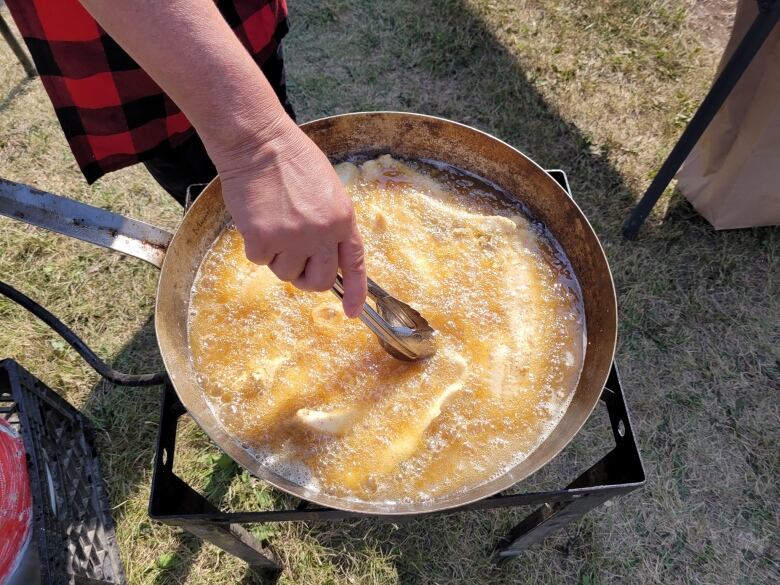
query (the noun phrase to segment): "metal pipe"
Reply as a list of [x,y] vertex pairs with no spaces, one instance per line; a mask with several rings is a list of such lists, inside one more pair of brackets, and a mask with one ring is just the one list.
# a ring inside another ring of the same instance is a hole
[[27,76],[31,78],[37,76],[37,72],[32,62],[21,45],[13,34],[10,28],[0,13],[0,33],[9,45],[26,72]]
[[49,311],[19,291],[0,280],[0,293],[27,310],[37,317],[64,339],[96,372],[111,383],[124,386],[150,386],[162,384],[167,380],[167,373],[163,372],[151,374],[132,375],[116,371],[98,357],[91,348],[84,343],[76,334]]

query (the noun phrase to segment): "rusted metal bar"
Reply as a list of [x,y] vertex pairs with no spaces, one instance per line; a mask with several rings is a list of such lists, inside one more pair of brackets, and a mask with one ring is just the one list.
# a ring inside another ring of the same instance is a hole
[[0,214],[33,225],[127,254],[144,260],[160,268],[172,235],[168,232],[146,223],[124,217],[118,214],[64,197],[36,189],[32,187],[0,178]]

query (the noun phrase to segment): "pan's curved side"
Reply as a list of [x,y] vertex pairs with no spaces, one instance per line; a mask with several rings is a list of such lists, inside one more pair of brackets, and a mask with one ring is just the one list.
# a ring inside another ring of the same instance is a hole
[[172,239],[162,265],[156,301],[155,331],[163,360],[177,394],[190,415],[217,445],[238,463],[257,476],[288,492],[305,499],[316,500],[314,494],[261,466],[240,444],[235,438],[227,433],[207,403],[205,395],[197,381],[189,350],[188,329],[190,294],[202,260],[217,237],[232,220],[224,204],[219,180],[215,179],[204,190],[186,214],[179,228]]
[[222,201],[219,181],[213,181],[193,205],[173,239],[163,264],[157,301],[156,330],[163,359],[182,403],[202,428],[224,451],[257,476],[292,494],[323,505],[364,513],[383,514],[404,514],[429,512],[463,505],[504,490],[534,472],[558,454],[578,432],[596,405],[609,372],[614,353],[617,331],[617,313],[614,286],[603,250],[589,223],[576,204],[554,180],[523,154],[492,136],[466,126],[434,117],[396,112],[378,112],[341,115],[304,124],[302,128],[334,162],[355,154],[388,153],[407,157],[439,160],[488,179],[523,202],[553,233],[570,260],[583,291],[588,336],[583,370],[573,399],[563,418],[549,436],[530,456],[503,475],[476,488],[433,502],[391,506],[345,500],[317,493],[292,483],[261,466],[224,430],[207,405],[191,364],[187,338],[187,322],[190,292],[201,260],[216,237],[230,219]]

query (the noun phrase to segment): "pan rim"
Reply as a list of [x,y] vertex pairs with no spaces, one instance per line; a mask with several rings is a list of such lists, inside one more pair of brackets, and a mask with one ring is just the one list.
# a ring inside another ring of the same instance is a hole
[[[294,496],[313,503],[362,515],[397,516],[423,515],[464,507],[504,491],[525,480],[558,456],[572,441],[592,415],[599,401],[600,392],[576,425],[566,428],[567,438],[553,451],[551,456],[533,466],[507,484],[512,471],[556,433],[570,406],[547,437],[520,462],[514,464],[495,479],[448,494],[440,499],[423,500],[411,503],[393,502],[373,502],[336,497],[290,482],[262,464],[231,435],[223,427],[215,415],[211,414],[218,426],[204,424],[195,410],[188,407],[186,399],[178,389],[170,363],[170,357],[165,350],[161,335],[160,312],[162,284],[167,274],[169,253],[165,255],[161,266],[155,302],[155,330],[162,359],[177,395],[191,417],[216,445],[256,477],[267,482],[273,487]],[[302,130],[340,119],[359,117],[382,116],[412,118],[457,126],[466,131],[475,133],[508,149],[542,173],[555,188],[568,199],[592,236],[608,277],[611,314],[615,316],[610,324],[614,334],[605,346],[611,357],[610,364],[614,361],[618,334],[618,307],[613,275],[603,246],[592,225],[576,201],[538,163],[510,144],[480,129],[441,117],[409,112],[384,110],[346,113],[314,119],[300,125]],[[188,210],[170,242],[169,249],[173,249],[181,238],[182,228],[198,206],[199,198]],[[599,381],[599,389],[603,389],[609,375],[609,366],[595,378]],[[209,184],[208,189],[219,182],[218,176]],[[480,496],[469,498],[468,494],[478,491]],[[187,346],[188,358],[191,365],[191,355]]]

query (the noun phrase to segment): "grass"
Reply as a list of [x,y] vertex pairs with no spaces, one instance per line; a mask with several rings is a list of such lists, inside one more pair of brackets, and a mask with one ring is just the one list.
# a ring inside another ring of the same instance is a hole
[[[606,0],[599,2],[532,0],[292,0],[292,30],[287,43],[291,92],[301,120],[356,110],[397,109],[441,115],[482,128],[514,144],[544,166],[566,169],[576,197],[605,244],[618,287],[621,331],[617,357],[649,476],[647,488],[600,508],[497,572],[489,563],[490,547],[525,511],[462,515],[400,524],[380,524],[367,520],[346,524],[275,525],[254,527],[255,534],[271,539],[286,568],[279,583],[333,584],[554,583],[778,583],[778,462],[780,356],[780,229],[768,228],[716,233],[671,188],[635,243],[624,242],[618,230],[632,203],[639,197],[709,85],[727,30],[707,8],[723,10],[724,1]],[[14,358],[89,414],[97,425],[103,470],[110,488],[121,552],[130,584],[256,582],[243,563],[211,546],[147,519],[146,511],[159,393],[157,389],[124,389],[102,383],[42,325],[0,298],[0,355]],[[156,272],[142,263],[3,219],[0,223],[0,277],[32,295],[76,329],[101,354],[125,370],[147,371],[161,368],[150,327]],[[0,175],[58,192],[172,229],[181,213],[140,168],[123,170],[88,187],[79,175],[39,82],[26,82],[9,49],[0,44]],[[224,508],[267,507],[284,498],[226,461],[191,421],[181,431],[177,471]],[[561,485],[599,458],[608,440],[603,409],[599,409],[567,451],[521,486],[530,490]]]

